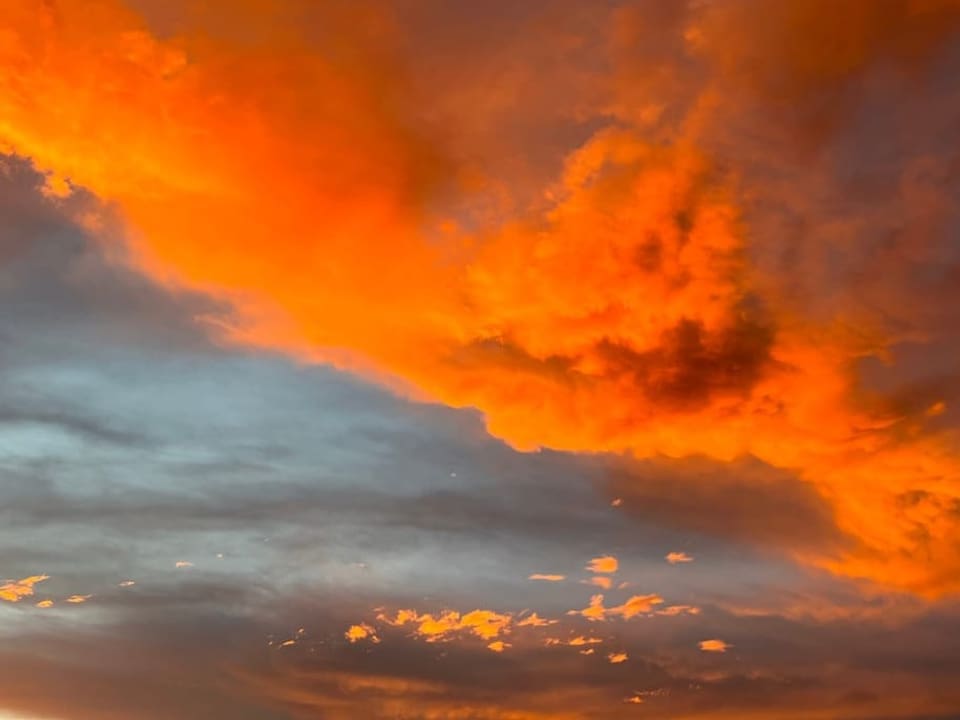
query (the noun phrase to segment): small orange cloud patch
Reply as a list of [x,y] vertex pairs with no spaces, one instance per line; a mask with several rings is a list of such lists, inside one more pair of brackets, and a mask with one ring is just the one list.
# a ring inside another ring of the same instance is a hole
[[375,643],[380,642],[374,628],[367,624],[361,623],[362,624],[352,625],[345,633],[345,638],[351,643],[355,643],[359,641],[368,639]]
[[694,558],[683,552],[670,552],[665,556],[665,560],[670,564],[674,565],[677,564],[693,562]]
[[701,613],[700,608],[694,606],[682,605],[673,605],[656,611],[657,615],[667,616],[688,615],[697,615]]
[[664,602],[663,598],[656,594],[649,594],[645,595],[633,596],[620,606],[609,609],[609,613],[614,615],[619,614],[625,619],[629,619],[640,614],[650,613],[656,605],[662,604]]
[[699,649],[705,652],[722,653],[732,646],[724,641],[717,639],[710,639],[699,642]]
[[[521,630],[528,632],[560,623],[558,619],[548,619],[528,610],[515,613],[478,609],[465,613],[447,609],[434,613],[421,613],[414,609],[399,609],[391,614],[378,607],[376,620],[388,627],[412,629],[411,636],[429,643],[444,642],[471,635],[485,641],[489,650],[499,653],[512,646],[503,638],[515,634],[522,640]],[[688,605],[672,605],[660,610],[655,609],[665,601],[660,595],[652,594],[633,595],[621,604],[610,607],[604,606],[604,594],[592,594],[586,608],[567,611],[567,615],[583,617],[592,622],[601,622],[616,618],[627,620],[643,615],[650,617],[662,616],[694,615],[700,613],[699,608]],[[604,642],[601,638],[574,635],[567,640],[552,635],[536,642],[548,646],[566,646],[582,648],[581,654],[593,654],[591,646]],[[356,623],[345,631],[345,638],[352,643],[368,639],[376,643],[380,641],[374,626],[366,623]],[[608,655],[609,663],[618,664],[627,660],[627,653],[613,652]],[[590,562],[612,570],[615,562],[608,556]]]
[[607,612],[603,604],[604,596],[601,594],[596,594],[591,596],[588,606],[582,609],[569,611],[568,614],[573,615],[579,615],[591,621],[599,621],[604,619]]
[[570,646],[582,646],[586,645],[599,644],[603,642],[600,638],[588,638],[581,636],[577,636],[568,641],[566,644]]
[[528,579],[537,581],[558,582],[565,580],[567,576],[560,574],[541,574],[537,573],[535,574],[531,574]]
[[[591,596],[589,604],[585,609],[573,610],[567,614],[582,616],[592,621],[602,621],[609,617],[618,615],[625,619],[629,619],[638,615],[652,613],[654,606],[664,603],[663,598],[656,594],[636,595],[631,597],[621,605],[608,608],[604,607],[604,597],[601,593]],[[666,614],[679,614],[679,610],[673,613]]]
[[466,631],[484,640],[492,640],[502,634],[509,633],[513,619],[511,615],[498,613],[493,611],[478,609],[465,614],[450,610],[441,613],[435,616],[429,613],[420,615],[414,610],[399,610],[392,619],[382,614],[378,615],[378,619],[392,626],[416,625],[415,634],[430,643],[449,639],[462,631]]
[[619,565],[617,558],[609,555],[595,558],[591,560],[586,569],[594,573],[612,574],[617,572]]
[[611,578],[603,576],[596,576],[580,582],[592,585],[603,589],[608,590],[612,587],[612,582]]
[[529,615],[516,623],[518,627],[541,627],[556,624],[557,620],[553,620],[541,618],[535,611]]
[[19,580],[9,580],[0,586],[0,600],[12,603],[18,602],[22,599],[33,595],[35,585],[49,579],[48,575],[36,575],[23,578]]

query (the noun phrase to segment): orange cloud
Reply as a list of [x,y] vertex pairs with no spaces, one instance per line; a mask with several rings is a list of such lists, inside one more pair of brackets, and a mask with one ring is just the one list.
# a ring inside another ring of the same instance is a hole
[[618,569],[618,561],[616,557],[612,556],[603,556],[592,559],[587,566],[587,569],[595,573],[607,573],[609,574],[616,573]]
[[82,595],[76,594],[68,597],[66,600],[67,603],[76,604],[80,604],[84,603],[92,597],[92,595]]
[[586,580],[580,581],[584,584],[589,584],[607,590],[611,589],[612,583],[611,578],[602,576],[596,576]]
[[701,641],[698,646],[702,651],[709,652],[722,653],[732,646],[722,640],[714,639]]
[[361,640],[368,639],[375,643],[379,643],[379,639],[374,628],[364,623],[350,626],[344,634],[345,638],[351,643],[355,643]]
[[[99,216],[84,219],[111,249],[122,229],[133,261],[161,282],[199,287],[233,301],[237,314],[213,322],[231,340],[276,348],[359,372],[415,397],[481,409],[491,432],[517,447],[627,453],[639,458],[705,456],[725,462],[748,455],[801,474],[831,506],[837,527],[854,541],[838,553],[796,552],[798,559],[928,595],[960,588],[959,461],[955,431],[941,427],[940,396],[904,403],[898,394],[868,390],[860,377],[865,358],[890,362],[895,344],[943,336],[926,299],[912,291],[911,279],[940,261],[950,192],[925,179],[937,163],[926,157],[905,159],[891,197],[905,207],[897,233],[854,206],[844,213],[816,203],[808,187],[758,173],[763,161],[824,174],[799,155],[825,144],[849,116],[861,85],[850,80],[880,61],[918,78],[960,22],[957,4],[852,1],[837,9],[819,0],[791,0],[758,14],[756,3],[689,3],[652,20],[632,8],[597,17],[612,67],[593,93],[577,93],[568,114],[606,125],[529,173],[501,174],[474,156],[470,112],[510,125],[514,116],[493,111],[504,99],[473,88],[458,106],[459,88],[425,82],[404,52],[411,29],[389,5],[295,0],[276,9],[252,0],[214,0],[160,35],[137,10],[160,1],[8,0],[0,23],[0,146],[33,159],[49,176],[46,189],[53,197],[82,186],[104,201]],[[844,247],[856,268],[826,287],[835,247]],[[896,236],[881,254],[862,237]],[[839,188],[836,178],[815,175],[815,188]],[[783,226],[794,217],[806,230],[797,238]],[[828,16],[827,41],[810,40]],[[492,139],[483,154],[507,155]],[[324,27],[322,43],[302,29]]]
[[[659,595],[653,594],[632,596],[622,605],[606,608],[603,603],[604,597],[601,593],[591,596],[589,604],[586,608],[579,610],[571,610],[568,614],[582,616],[591,621],[602,621],[609,617],[618,615],[625,619],[629,619],[641,614],[647,614],[653,612],[653,607],[664,602]],[[681,610],[661,613],[664,614],[680,614]],[[677,606],[686,609],[686,606]]]
[[558,620],[553,620],[541,618],[535,611],[515,624],[519,627],[541,627],[556,624]]
[[12,603],[19,602],[22,598],[34,595],[34,586],[50,578],[46,575],[37,575],[28,577],[18,580],[13,580],[7,581],[0,586],[0,600]]
[[660,610],[655,611],[657,615],[668,616],[674,616],[686,614],[691,615],[697,615],[701,613],[700,608],[694,606],[682,605],[672,605]]
[[612,653],[607,656],[608,662],[612,664],[617,664],[622,663],[628,660],[630,658],[626,652],[622,652],[620,653]]
[[414,610],[399,610],[393,619],[381,614],[377,618],[393,626],[416,625],[415,634],[428,642],[435,642],[449,639],[462,631],[466,631],[484,640],[492,640],[503,634],[508,634],[511,630],[513,619],[512,615],[497,613],[493,611],[479,609],[463,614],[450,610],[445,611],[436,616],[428,613],[420,615]]
[[562,581],[566,579],[566,575],[552,574],[541,574],[540,573],[529,575],[528,579],[533,580],[553,582],[558,582]]
[[597,638],[586,638],[582,636],[577,636],[567,642],[568,645],[573,646],[581,646],[586,645],[597,644],[602,643],[602,640]]
[[625,619],[629,619],[639,614],[643,614],[650,613],[655,606],[664,603],[663,598],[655,594],[650,594],[639,596],[632,596],[622,605],[608,609],[609,614],[619,614]]
[[572,610],[567,613],[571,615],[579,615],[591,621],[598,621],[604,619],[607,611],[603,604],[604,596],[601,594],[596,594],[591,596],[588,607],[578,610]]
[[669,553],[665,556],[665,560],[670,564],[688,563],[693,561],[694,558],[683,552],[674,552]]

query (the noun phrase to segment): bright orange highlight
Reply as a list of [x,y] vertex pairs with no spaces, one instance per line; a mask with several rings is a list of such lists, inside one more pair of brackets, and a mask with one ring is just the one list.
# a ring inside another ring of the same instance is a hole
[[25,597],[31,597],[34,593],[34,586],[50,578],[46,575],[36,575],[17,580],[11,580],[6,582],[0,586],[0,600],[14,603],[18,602]]

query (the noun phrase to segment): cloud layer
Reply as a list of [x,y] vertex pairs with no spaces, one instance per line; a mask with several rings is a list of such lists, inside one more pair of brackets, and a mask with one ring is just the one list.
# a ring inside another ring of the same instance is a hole
[[[83,213],[96,206],[82,191],[60,198],[25,161],[6,157],[0,181],[0,337],[0,666],[0,714],[33,720],[197,719],[306,720],[314,718],[564,720],[643,718],[952,718],[959,707],[956,604],[864,588],[847,580],[796,566],[795,556],[823,553],[850,541],[835,529],[829,504],[795,474],[752,460],[632,460],[552,452],[520,453],[485,434],[479,413],[408,402],[337,372],[267,352],[219,345],[196,318],[229,312],[222,299],[161,285],[131,268]],[[672,566],[664,559],[677,551],[697,560]]]
[[[629,452],[639,457],[703,455],[725,461],[746,455],[799,472],[833,508],[838,526],[857,541],[843,552],[807,558],[837,571],[931,594],[954,590],[960,573],[955,515],[960,473],[951,408],[958,383],[936,362],[917,357],[953,351],[957,157],[946,140],[960,110],[951,82],[960,10],[954,2],[855,0],[838,9],[821,0],[762,3],[609,3],[583,18],[574,6],[536,4],[520,15],[490,10],[486,22],[514,29],[499,53],[471,14],[412,3],[211,3],[194,12],[176,3],[48,1],[38,17],[35,2],[13,1],[3,21],[0,139],[49,173],[47,192],[55,196],[83,186],[107,204],[82,215],[89,228],[120,227],[141,268],[158,278],[212,291],[235,307],[220,319],[232,338],[339,364],[423,397],[481,409],[491,432],[520,448]],[[532,126],[543,130],[543,142],[520,154]],[[431,38],[439,23],[459,47]],[[549,74],[538,53],[556,58]]]

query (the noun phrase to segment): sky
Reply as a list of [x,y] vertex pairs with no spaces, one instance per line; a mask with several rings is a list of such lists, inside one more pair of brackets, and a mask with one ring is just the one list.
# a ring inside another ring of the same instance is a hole
[[0,720],[622,720],[943,720],[960,718],[960,186],[960,1],[946,0],[495,0],[0,0]]

